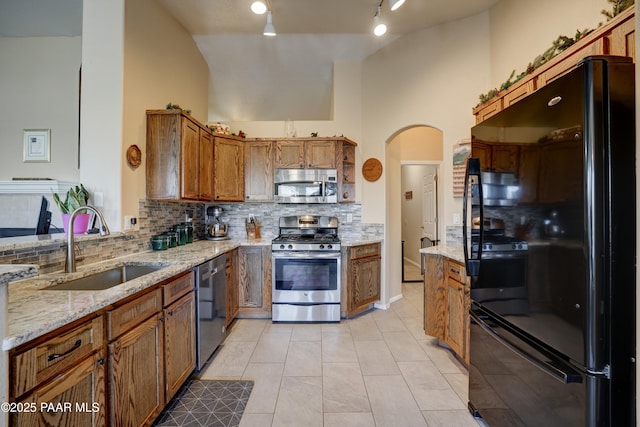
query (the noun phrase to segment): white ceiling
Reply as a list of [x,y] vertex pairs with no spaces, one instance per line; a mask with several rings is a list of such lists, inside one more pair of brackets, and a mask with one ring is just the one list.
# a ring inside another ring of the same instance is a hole
[[[383,0],[381,17],[388,24],[388,33],[381,37],[372,36],[372,22],[380,0],[269,0],[277,35],[273,38],[261,36],[267,15],[255,15],[250,10],[251,0],[156,0],[192,34],[210,69],[209,96],[209,121],[274,120],[327,120],[331,118],[333,63],[337,61],[360,61],[402,35],[442,23],[474,15],[490,8],[500,0],[408,0],[398,10],[390,12],[387,1]],[[82,0],[0,0],[0,36],[67,36],[81,34]]]

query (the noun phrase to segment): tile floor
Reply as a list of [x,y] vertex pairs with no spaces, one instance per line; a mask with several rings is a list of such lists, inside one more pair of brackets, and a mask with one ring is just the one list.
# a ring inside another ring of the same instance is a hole
[[374,310],[353,319],[344,320],[338,324],[272,324],[270,320],[237,319],[225,343],[199,377],[203,379],[231,379],[254,380],[254,386],[241,421],[240,427],[265,426],[383,426],[476,427],[485,425],[472,417],[466,408],[468,379],[466,370],[450,352],[438,346],[434,338],[424,335],[423,325],[422,283],[404,283],[402,300],[394,302],[388,310]]

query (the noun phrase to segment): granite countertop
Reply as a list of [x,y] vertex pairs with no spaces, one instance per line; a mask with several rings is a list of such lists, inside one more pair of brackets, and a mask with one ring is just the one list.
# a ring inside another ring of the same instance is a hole
[[379,243],[383,242],[384,238],[374,238],[360,237],[356,238],[348,237],[341,237],[340,240],[341,246],[346,247],[357,246],[366,244]]
[[427,254],[433,254],[445,256],[452,259],[464,264],[464,250],[462,244],[458,243],[454,244],[449,244],[445,243],[430,247],[419,249],[420,253]]
[[[6,351],[18,346],[147,288],[161,281],[185,271],[208,260],[241,246],[270,245],[272,241],[265,239],[252,240],[240,239],[218,241],[201,240],[190,244],[163,251],[148,251],[78,267],[77,272],[70,274],[59,272],[26,278],[27,274],[34,276],[38,269],[34,266],[0,266],[0,280],[8,280],[24,279],[11,282],[8,286],[7,317],[7,332],[2,342],[2,350]],[[48,286],[100,272],[124,264],[150,264],[159,265],[163,268],[109,289],[98,291],[79,291],[45,290]]]

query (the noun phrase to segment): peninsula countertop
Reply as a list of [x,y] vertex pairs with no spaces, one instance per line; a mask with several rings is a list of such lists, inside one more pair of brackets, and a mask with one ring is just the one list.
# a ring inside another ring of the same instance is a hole
[[432,254],[445,256],[449,258],[464,264],[465,261],[464,256],[464,251],[462,243],[445,243],[429,247],[419,249],[420,253],[425,254]]
[[[163,251],[147,251],[78,267],[78,272],[69,274],[62,272],[50,273],[14,281],[8,284],[7,313],[7,330],[2,342],[2,350],[7,351],[136,293],[240,246],[270,245],[270,240],[257,240],[234,239],[222,241],[201,240],[190,244]],[[163,266],[159,270],[105,290],[97,291],[79,291],[45,290],[49,286],[101,272],[125,264],[149,264]],[[38,270],[33,266],[3,266],[0,272],[8,280],[19,279],[23,274],[32,275]]]

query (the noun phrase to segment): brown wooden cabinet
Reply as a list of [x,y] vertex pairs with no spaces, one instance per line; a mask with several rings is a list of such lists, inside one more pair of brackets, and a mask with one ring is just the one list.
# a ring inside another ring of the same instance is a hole
[[109,417],[111,425],[122,425],[135,426],[150,425],[164,407],[164,378],[163,359],[164,341],[162,307],[162,294],[160,288],[155,290],[122,305],[107,313],[108,326],[107,335],[111,341],[108,345],[108,371],[107,380],[109,395]]
[[226,265],[225,269],[226,279],[226,328],[231,324],[238,314],[239,307],[238,290],[238,283],[237,258],[238,250],[236,249],[226,253]]
[[164,322],[165,388],[165,402],[169,402],[194,370],[196,363],[196,341],[195,328],[196,324],[195,311],[195,292],[192,290],[176,301],[165,307],[163,311]]
[[255,317],[260,318],[269,317],[271,313],[271,250],[270,246],[243,246],[238,249],[238,317]]
[[214,177],[213,181],[214,197],[214,201],[244,201],[244,166],[245,162],[244,155],[244,141],[219,136],[215,136],[214,141]]
[[215,168],[214,161],[214,138],[209,132],[200,130],[200,134],[198,168],[198,174],[196,179],[198,183],[198,199],[207,201],[214,200],[215,195],[214,188],[214,172]]
[[245,174],[245,201],[272,201],[274,196],[274,141],[248,141],[245,146],[245,166],[244,170]]
[[[10,356],[10,395],[12,401],[33,405],[38,409],[34,412],[21,411],[9,414],[12,426],[58,425],[73,425],[104,426],[106,422],[106,410],[104,366],[103,317],[98,315],[77,325],[66,326],[49,334],[42,340],[38,340],[32,345],[28,344],[12,352]],[[59,410],[49,412],[40,410],[42,403],[56,405],[72,405],[71,409],[64,411]]]
[[367,309],[380,298],[381,262],[381,243],[375,243],[356,246],[347,249],[347,268],[346,311],[347,317],[352,316]]
[[355,151],[356,144],[344,138],[344,141],[338,141],[336,145],[336,167],[338,174],[338,202],[355,202],[356,165],[355,164],[356,160]]
[[468,365],[469,361],[469,323],[470,291],[463,265],[456,261],[436,254],[425,254],[424,296],[424,325],[425,333],[435,337],[450,347],[463,362]]
[[289,140],[276,140],[275,163],[276,168],[305,168],[336,169],[336,141],[324,139],[312,140],[291,139]]
[[450,346],[456,354],[460,356],[464,362],[468,365],[469,361],[469,317],[470,301],[469,288],[466,284],[466,275],[464,265],[450,259],[447,259],[445,268],[447,275],[445,283],[446,303],[445,318],[445,327],[444,342]]
[[511,105],[573,69],[577,63],[586,57],[596,55],[614,55],[631,57],[635,63],[635,8],[631,7],[608,22],[577,41],[571,46],[555,57],[507,89],[500,92],[498,96],[474,108],[473,113],[476,117],[477,124],[496,114]]
[[180,110],[148,110],[147,115],[146,175],[146,193],[148,198],[155,199],[178,199],[205,200],[200,193],[200,138],[201,132],[205,132],[197,122]]

